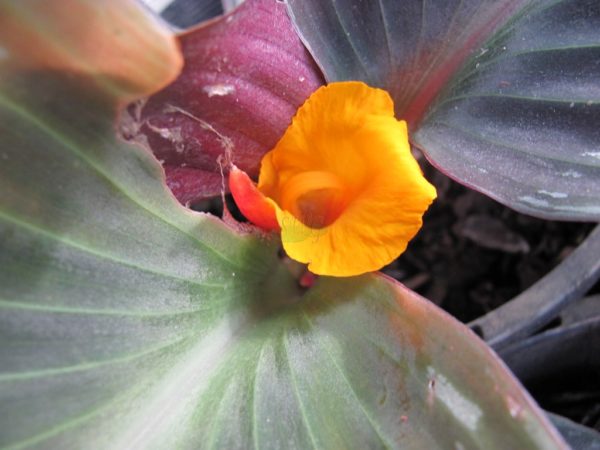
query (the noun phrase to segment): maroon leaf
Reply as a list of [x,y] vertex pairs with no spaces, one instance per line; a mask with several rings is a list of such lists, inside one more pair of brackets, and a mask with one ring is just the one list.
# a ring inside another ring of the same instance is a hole
[[275,0],[249,0],[232,13],[182,34],[179,39],[186,64],[179,78],[164,90],[130,108],[134,120],[124,134],[147,143],[165,168],[168,185],[181,203],[186,204],[220,194],[222,187],[219,159],[222,155],[230,156],[234,163],[252,176],[257,176],[262,155],[273,147],[286,129],[297,109],[311,93],[323,83],[322,75],[297,36],[287,15],[285,5]]

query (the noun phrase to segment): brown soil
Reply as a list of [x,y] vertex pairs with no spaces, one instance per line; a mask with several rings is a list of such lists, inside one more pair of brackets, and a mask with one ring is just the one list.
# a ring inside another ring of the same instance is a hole
[[520,214],[483,195],[453,181],[426,163],[424,169],[426,176],[438,189],[438,198],[426,213],[422,229],[410,243],[405,253],[382,271],[392,276],[449,312],[463,322],[469,322],[498,307],[530,286],[550,271],[583,241],[594,225],[590,224],[548,221]]

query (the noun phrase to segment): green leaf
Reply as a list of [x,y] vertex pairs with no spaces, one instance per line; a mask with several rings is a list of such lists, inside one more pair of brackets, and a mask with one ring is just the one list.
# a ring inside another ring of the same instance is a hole
[[[1,3],[1,31],[22,23],[22,38],[0,33],[4,59],[0,68],[0,415],[0,447],[7,448],[351,448],[564,448],[561,439],[496,356],[471,332],[430,303],[377,274],[348,279],[322,278],[304,294],[277,256],[278,240],[233,231],[213,216],[194,213],[180,206],[168,191],[159,164],[148,151],[115,139],[114,121],[118,102],[165,84],[175,74],[178,59],[170,36],[127,1],[81,1],[76,16],[63,8],[73,2],[54,2],[51,8],[34,0]],[[93,36],[102,36],[116,64],[80,51]],[[95,27],[83,28],[90,33],[72,36],[71,17]],[[38,36],[36,52],[15,53],[33,36]],[[125,58],[138,58],[139,66],[129,67]],[[53,50],[62,60],[43,57]],[[123,6],[129,13],[115,20]]]
[[478,190],[516,210],[543,218],[596,221],[600,219],[600,135],[597,125],[600,119],[600,10],[597,0],[478,0],[466,2],[458,0],[381,0],[374,2],[351,0],[289,0],[288,5],[299,32],[329,81],[358,79],[388,90],[395,99],[397,116],[408,121],[412,131],[412,140],[440,170],[462,183]]

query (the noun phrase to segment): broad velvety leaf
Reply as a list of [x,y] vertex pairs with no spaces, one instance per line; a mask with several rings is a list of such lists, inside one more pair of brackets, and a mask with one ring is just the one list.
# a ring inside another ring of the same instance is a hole
[[[277,240],[234,232],[216,218],[180,207],[165,186],[161,167],[149,152],[115,139],[114,118],[118,100],[164,84],[178,66],[171,39],[124,0],[104,1],[99,9],[95,0],[81,1],[77,20],[95,24],[87,38],[100,34],[118,62],[135,48],[144,55],[134,72],[91,57],[79,65],[85,34],[71,35],[70,16],[57,12],[72,2],[54,2],[50,11],[42,1],[0,2],[3,30],[20,20],[24,40],[36,33],[39,54],[55,49],[66,64],[48,66],[44,60],[19,58],[15,51],[26,44],[17,37],[0,35],[3,60],[0,69],[0,424],[1,448],[194,448],[448,448],[564,448],[560,439],[503,365],[475,335],[427,301],[375,274],[349,279],[321,278],[312,290],[302,293],[277,255]],[[129,8],[127,17],[115,23],[114,15],[123,4]]]
[[315,89],[322,84],[321,74],[298,38],[286,13],[285,5],[275,0],[250,0],[230,14],[179,36],[186,65],[180,76],[172,85],[132,110],[133,119],[124,133],[143,138],[162,162],[167,175],[167,183],[179,200],[185,204],[204,198],[217,195],[223,190],[218,158],[225,153],[230,153],[234,163],[253,176],[257,176],[262,155],[273,147],[289,124],[296,110]]
[[373,86],[385,88],[394,97],[397,116],[408,121],[412,128],[416,126],[431,101],[440,91],[456,70],[475,47],[526,0],[405,0],[401,1],[393,0],[366,1],[356,0],[288,0],[290,14],[303,40],[319,65],[328,81],[353,80],[362,80]]
[[[290,11],[301,35],[329,80],[360,79],[389,90],[397,102],[397,115],[412,123],[413,141],[436,166],[457,180],[481,191],[515,209],[542,217],[597,221],[600,217],[600,135],[598,131],[600,90],[600,9],[596,0],[516,0],[426,1],[422,0],[365,2],[354,0],[289,0]],[[423,116],[438,98],[424,121]]]
[[434,164],[466,184],[476,188],[520,211],[545,218],[580,220],[600,220],[600,6],[596,0],[566,0],[551,2],[537,2],[499,31],[462,70],[433,108],[415,137],[416,144],[424,149]]

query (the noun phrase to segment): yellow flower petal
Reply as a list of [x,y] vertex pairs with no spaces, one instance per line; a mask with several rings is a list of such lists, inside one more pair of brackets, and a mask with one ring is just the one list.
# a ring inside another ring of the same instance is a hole
[[392,100],[384,90],[371,88],[360,82],[331,83],[317,90],[299,110],[292,123],[274,149],[263,157],[258,186],[259,191],[273,200],[282,234],[283,246],[290,257],[309,265],[309,269],[316,274],[338,276],[351,276],[379,269],[404,251],[408,242],[420,228],[423,214],[436,195],[435,188],[426,181],[410,151],[406,123],[395,119]]

